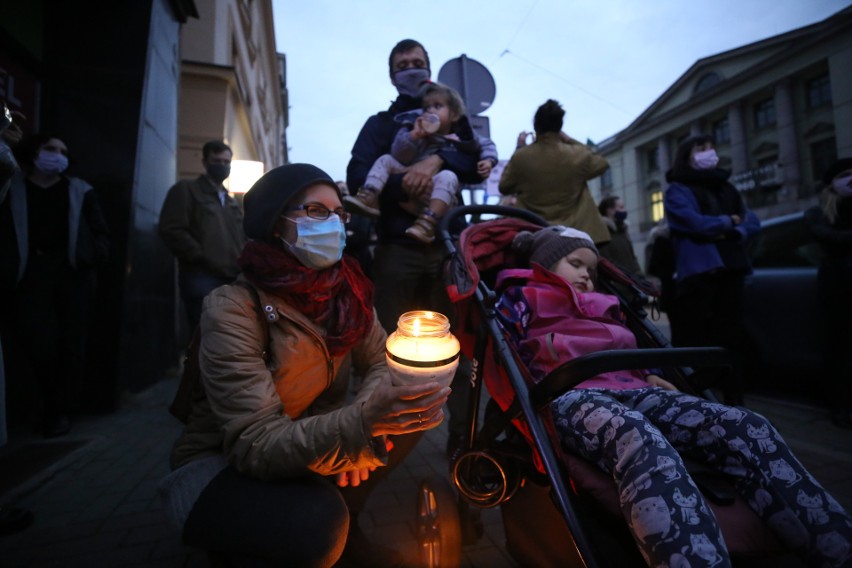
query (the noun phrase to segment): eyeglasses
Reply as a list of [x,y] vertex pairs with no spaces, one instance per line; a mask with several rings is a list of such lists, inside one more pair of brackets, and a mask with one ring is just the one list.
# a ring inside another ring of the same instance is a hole
[[318,220],[326,220],[333,214],[337,215],[340,219],[342,223],[346,223],[350,221],[351,217],[351,213],[348,212],[341,207],[333,210],[333,211],[320,204],[304,204],[291,208],[290,211],[304,211],[308,217]]

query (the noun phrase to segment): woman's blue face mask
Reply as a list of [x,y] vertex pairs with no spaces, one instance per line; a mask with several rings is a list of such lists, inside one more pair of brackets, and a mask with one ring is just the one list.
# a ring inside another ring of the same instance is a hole
[[300,262],[307,267],[317,270],[321,270],[329,267],[341,260],[346,238],[344,225],[336,214],[332,214],[326,219],[320,220],[305,216],[293,219],[288,217],[284,218],[296,224],[297,232],[297,241],[293,245],[282,238],[284,245],[289,248]]

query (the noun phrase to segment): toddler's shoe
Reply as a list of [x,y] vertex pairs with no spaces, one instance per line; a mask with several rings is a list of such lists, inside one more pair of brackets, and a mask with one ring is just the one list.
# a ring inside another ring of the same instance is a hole
[[435,232],[437,224],[437,220],[431,212],[425,212],[420,215],[412,226],[406,229],[405,233],[415,239],[423,243],[428,244],[433,243],[435,236]]
[[349,195],[344,196],[342,200],[345,208],[352,213],[360,214],[371,217],[379,217],[380,214],[378,201],[379,191],[373,187],[367,186],[362,186],[354,197]]

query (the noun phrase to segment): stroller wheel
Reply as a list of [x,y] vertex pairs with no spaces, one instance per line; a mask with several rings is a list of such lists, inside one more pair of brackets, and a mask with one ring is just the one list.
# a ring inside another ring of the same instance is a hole
[[431,477],[421,481],[418,495],[416,528],[422,566],[428,568],[443,568],[459,566],[461,561],[461,541],[462,535],[457,503],[451,485],[443,478]]

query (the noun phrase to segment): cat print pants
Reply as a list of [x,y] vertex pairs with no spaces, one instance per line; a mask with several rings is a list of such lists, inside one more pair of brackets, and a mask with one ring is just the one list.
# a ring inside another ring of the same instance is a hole
[[806,471],[771,424],[756,412],[704,400],[684,393],[651,387],[631,390],[579,389],[566,393],[551,403],[561,443],[566,451],[584,456],[613,477],[619,494],[622,513],[645,560],[651,567],[730,567],[730,559],[714,515],[685,469],[681,455],[705,464],[725,474],[742,497],[780,539],[797,552],[812,566],[852,566],[852,519],[839,503]]

